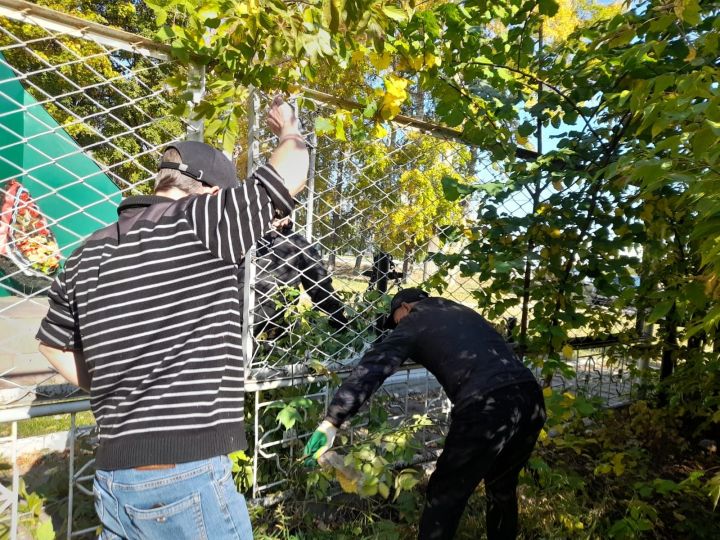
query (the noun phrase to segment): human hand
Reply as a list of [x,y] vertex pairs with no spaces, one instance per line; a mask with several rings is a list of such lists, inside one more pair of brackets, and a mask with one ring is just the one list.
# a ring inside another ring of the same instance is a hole
[[278,95],[273,98],[273,100],[268,111],[267,124],[274,135],[279,136],[295,133],[299,133],[299,128],[298,121],[294,109],[287,103],[283,100],[282,96]]
[[317,463],[317,459],[331,448],[337,432],[337,428],[333,424],[326,420],[324,420],[313,433],[305,447],[303,455],[305,459],[304,464],[307,467],[314,467]]

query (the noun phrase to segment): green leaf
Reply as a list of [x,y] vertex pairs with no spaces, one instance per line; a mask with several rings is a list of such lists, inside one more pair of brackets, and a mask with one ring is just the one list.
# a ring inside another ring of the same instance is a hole
[[671,480],[659,478],[653,481],[654,488],[659,494],[664,495],[674,492],[679,491],[680,487],[677,483]]
[[710,126],[706,126],[695,132],[691,140],[693,151],[696,155],[696,157],[700,157],[707,152],[710,147],[717,142],[717,138],[713,132],[713,130]]
[[713,503],[713,511],[717,509],[718,504],[720,501],[720,473],[717,473],[708,483],[709,491],[709,495]]
[[450,176],[444,176],[441,181],[444,195],[447,200],[454,201],[464,197],[476,191],[473,187],[459,182],[454,178]]
[[157,31],[156,36],[162,41],[169,41],[175,38],[176,35],[173,29],[170,25],[164,25]]
[[335,126],[334,122],[330,119],[325,117],[317,117],[315,120],[315,132],[319,135],[330,133],[335,130]]
[[551,17],[557,13],[559,9],[559,4],[554,0],[539,0],[538,5],[540,14],[545,15]]
[[673,305],[675,301],[674,299],[671,299],[662,301],[655,305],[648,317],[647,322],[651,324],[664,317],[669,312]]
[[490,196],[494,196],[501,192],[506,186],[503,182],[488,182],[484,183],[476,184],[475,188],[480,191],[487,192]]
[[408,17],[404,10],[400,8],[393,6],[385,5],[382,9],[383,13],[389,18],[398,22],[402,22],[406,21]]
[[198,18],[202,21],[206,21],[209,19],[218,19],[218,6],[214,4],[206,4],[201,7],[197,12]]
[[689,24],[694,26],[700,23],[700,7],[697,0],[675,0],[674,9],[677,16]]
[[298,420],[301,420],[302,418],[296,408],[292,406],[287,406],[278,413],[277,417],[277,421],[284,426],[286,430],[292,428]]
[[363,111],[363,116],[367,118],[373,118],[377,110],[378,105],[376,101],[370,101],[366,106],[364,110]]
[[536,125],[532,122],[526,121],[518,126],[518,132],[522,137],[527,137],[533,133],[536,129]]

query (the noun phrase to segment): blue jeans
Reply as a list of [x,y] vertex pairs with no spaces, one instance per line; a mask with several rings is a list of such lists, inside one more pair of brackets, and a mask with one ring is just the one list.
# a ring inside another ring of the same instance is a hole
[[99,537],[103,540],[126,539],[217,540],[252,540],[253,535],[245,499],[236,489],[231,474],[231,462],[225,455],[205,460],[178,464],[171,468],[155,470],[124,469],[111,471],[97,470],[93,487],[95,508],[103,529]]

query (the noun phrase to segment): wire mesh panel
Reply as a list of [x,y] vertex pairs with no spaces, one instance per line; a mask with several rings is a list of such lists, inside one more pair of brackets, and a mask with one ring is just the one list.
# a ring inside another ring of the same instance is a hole
[[17,392],[5,392],[3,402],[35,397],[35,386],[42,381],[42,372],[47,372],[47,364],[36,357],[37,346],[33,338],[37,323],[47,307],[44,295],[63,261],[90,233],[117,220],[116,207],[125,195],[150,193],[160,149],[170,142],[186,137],[187,125],[171,113],[175,98],[163,82],[173,70],[182,69],[159,50],[151,53],[130,43],[113,43],[87,34],[84,39],[30,15],[7,13],[14,18],[0,18],[0,290],[0,347],[3,351],[0,377],[3,387]]
[[[462,245],[461,238],[445,238],[448,228],[458,229],[472,214],[471,202],[449,202],[443,195],[443,178],[450,177],[469,183],[475,181],[479,171],[489,175],[491,168],[465,145],[397,125],[383,139],[354,138],[349,127],[347,137],[322,133],[314,139],[312,171],[308,189],[301,196],[292,223],[284,223],[259,243],[255,255],[245,262],[255,267],[245,278],[253,282],[254,309],[251,314],[254,344],[248,359],[255,377],[266,378],[290,370],[296,373],[317,363],[334,370],[352,363],[379,335],[378,320],[387,313],[388,292],[427,281],[436,271],[432,256],[441,250],[458,250]],[[475,279],[452,276],[447,286],[448,296],[473,306],[473,294],[479,285]],[[301,115],[306,130],[323,123],[316,121],[334,113],[329,106],[311,99],[302,101]],[[260,160],[266,157],[275,139],[261,128],[255,135],[260,144]]]

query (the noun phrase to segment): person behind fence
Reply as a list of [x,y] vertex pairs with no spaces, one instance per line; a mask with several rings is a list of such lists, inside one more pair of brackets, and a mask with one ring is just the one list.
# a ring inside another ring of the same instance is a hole
[[246,447],[243,419],[244,380],[237,268],[254,242],[270,230],[272,221],[290,215],[294,195],[305,186],[309,156],[293,110],[276,97],[268,113],[267,125],[280,139],[267,164],[259,168],[242,184],[238,184],[235,167],[220,151],[198,141],[170,144],[161,158],[153,196],[128,197],[118,206],[119,221],[94,233],[69,258],[50,289],[50,308],[37,334],[40,350],[68,381],[89,390],[99,435],[94,486],[95,508],[102,525],[101,538],[252,539],[252,531],[245,501],[235,488],[228,454]]
[[331,447],[337,430],[408,358],[427,368],[437,379],[453,404],[450,427],[441,453],[427,487],[426,500],[419,527],[419,539],[424,540],[452,539],[455,533],[468,499],[483,479],[487,496],[487,532],[489,540],[516,538],[518,514],[516,491],[520,471],[527,462],[546,418],[542,391],[531,371],[518,360],[501,336],[486,320],[472,309],[450,300],[430,296],[421,289],[409,288],[399,291],[392,300],[385,327],[394,330],[383,340],[370,349],[334,395],[325,418],[305,446],[306,465],[312,466],[321,455]]
[[[321,257],[316,248],[299,233],[293,232],[292,223],[288,218],[278,223],[275,229],[263,237],[257,248],[255,283],[255,301],[253,333],[256,337],[263,333],[269,339],[277,339],[288,331],[287,325],[283,323],[286,306],[298,300],[286,294],[287,288],[297,288],[300,284],[311,299],[314,307],[326,313],[329,317],[329,325],[334,330],[344,329],[348,323],[343,306],[334,289],[331,276],[323,265]],[[241,309],[244,303],[243,286],[245,276],[245,262],[238,270],[241,293],[240,297]]]

